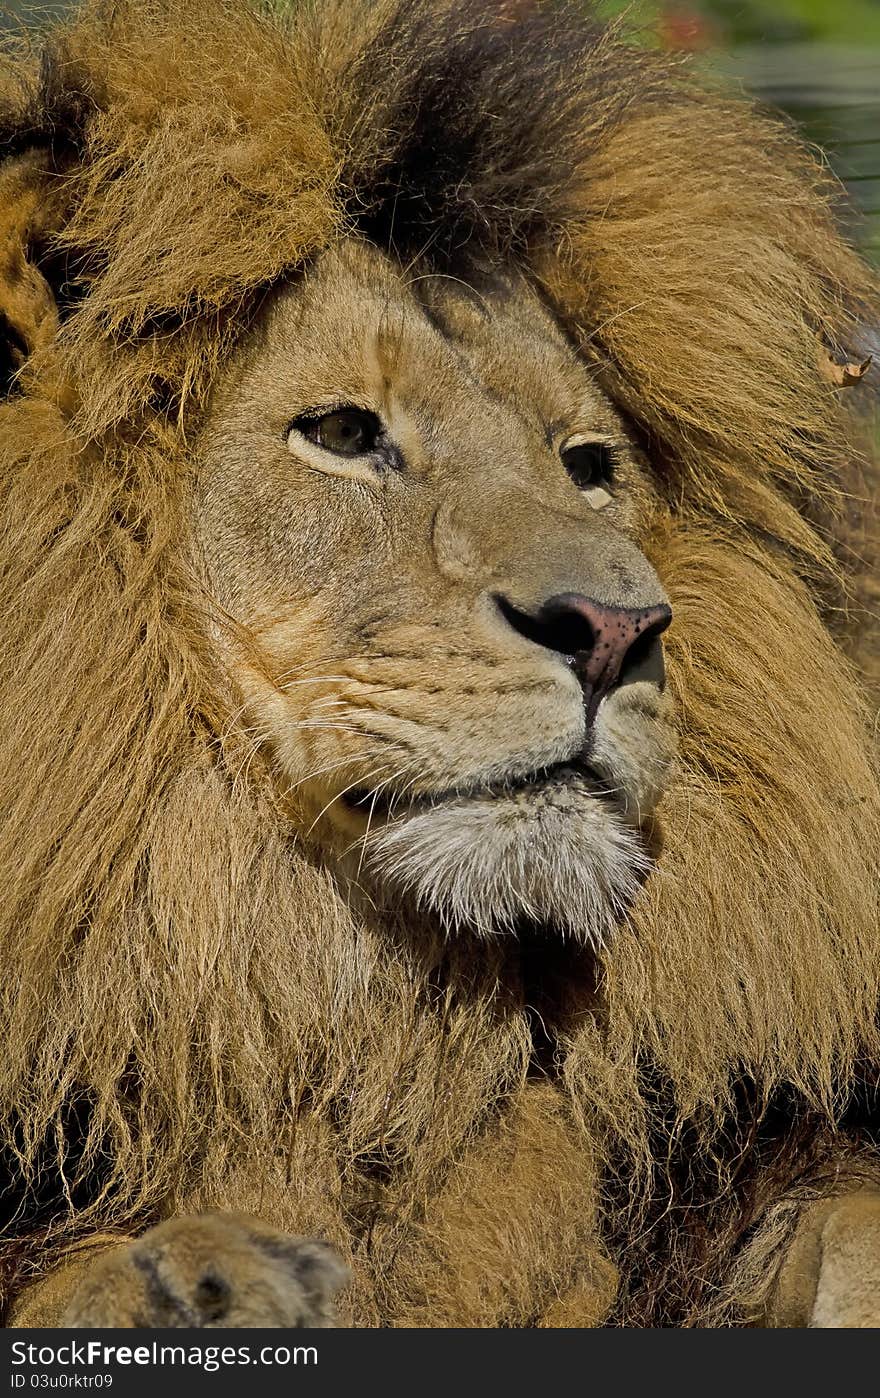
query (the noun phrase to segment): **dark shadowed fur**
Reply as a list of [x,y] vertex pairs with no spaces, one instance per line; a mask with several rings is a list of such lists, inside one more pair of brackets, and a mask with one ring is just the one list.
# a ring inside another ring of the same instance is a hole
[[[609,1314],[613,1287],[592,1219],[623,1277],[615,1319],[637,1323],[738,1324],[759,1320],[800,1200],[880,1172],[875,1160],[877,889],[880,813],[861,660],[872,654],[865,591],[878,561],[876,522],[850,499],[877,489],[850,406],[818,370],[822,349],[853,358],[878,306],[875,280],[834,229],[831,177],[787,132],[666,56],[634,50],[572,5],[446,0],[336,0],[263,10],[236,0],[88,4],[33,51],[13,46],[0,63],[0,317],[10,398],[0,410],[0,743],[0,944],[2,948],[0,1102],[8,1171],[7,1298],[90,1229],[131,1231],[150,1219],[201,1205],[242,1208],[300,1233],[326,1233],[354,1263],[353,1319],[370,1324],[583,1324]],[[351,910],[328,872],[282,820],[259,762],[245,768],[235,705],[216,672],[205,605],[189,574],[183,542],[199,426],[212,381],[273,286],[353,229],[419,265],[475,280],[484,266],[513,259],[538,288],[645,446],[663,492],[649,552],[676,609],[667,662],[681,717],[681,772],[664,805],[661,861],[600,967],[568,964],[554,982],[531,950],[446,939],[428,920],[388,925]],[[545,1038],[535,1053],[535,996]]]

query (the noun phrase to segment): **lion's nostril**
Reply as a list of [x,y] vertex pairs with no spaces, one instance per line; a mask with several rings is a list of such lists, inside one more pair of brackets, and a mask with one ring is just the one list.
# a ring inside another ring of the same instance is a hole
[[558,606],[556,597],[543,605],[535,615],[518,608],[507,599],[499,596],[496,600],[504,618],[518,633],[534,643],[568,657],[574,657],[593,648],[597,638],[588,618],[581,613],[566,606]]
[[619,686],[640,682],[653,683],[661,692],[665,687],[665,667],[663,647],[658,634],[650,632],[643,632],[632,645],[626,654],[617,682]]

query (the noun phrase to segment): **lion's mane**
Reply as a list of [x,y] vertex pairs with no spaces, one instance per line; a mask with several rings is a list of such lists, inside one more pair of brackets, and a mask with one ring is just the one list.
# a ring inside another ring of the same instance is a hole
[[[636,50],[570,6],[455,0],[335,0],[263,11],[237,0],[128,0],[86,6],[34,46],[10,47],[0,67],[0,311],[15,348],[1,421],[0,938],[3,954],[0,1090],[10,1215],[8,1285],[89,1228],[127,1229],[173,1207],[242,1202],[302,1232],[324,1231],[350,1251],[359,1280],[353,1315],[367,1323],[526,1324],[579,1284],[597,1197],[608,1249],[635,1258],[620,1315],[694,1322],[722,1303],[725,1277],[712,1251],[748,1245],[767,1202],[760,1173],[806,1191],[822,1173],[825,1135],[846,1124],[877,1053],[879,808],[864,697],[851,659],[866,621],[852,575],[871,572],[870,521],[853,526],[854,499],[866,493],[851,409],[817,368],[820,349],[853,356],[876,308],[875,286],[833,225],[831,177],[784,129],[664,55]],[[210,384],[272,285],[348,231],[460,276],[478,259],[516,258],[542,290],[657,464],[666,504],[654,523],[652,555],[676,608],[668,664],[681,714],[681,770],[664,807],[660,864],[594,978],[573,962],[557,968],[566,988],[543,1011],[558,1039],[558,1090],[529,1076],[533,1037],[523,959],[509,946],[445,939],[427,924],[376,925],[349,910],[332,878],[283,824],[234,726],[234,704],[214,670],[204,603],[188,572],[184,543],[192,448]],[[22,346],[15,316],[39,296],[16,262],[21,243],[58,300],[39,307],[39,333]],[[740,1320],[758,1303],[747,1279],[717,1313]],[[662,1305],[643,1278],[666,1267]]]

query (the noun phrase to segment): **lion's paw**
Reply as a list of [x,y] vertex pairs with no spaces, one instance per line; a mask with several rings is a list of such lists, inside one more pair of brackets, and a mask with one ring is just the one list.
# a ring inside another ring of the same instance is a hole
[[839,1198],[829,1210],[820,1234],[818,1275],[814,1303],[809,1325],[816,1328],[877,1328],[880,1324],[880,1193],[862,1191]]
[[62,1324],[74,1328],[190,1328],[329,1327],[335,1324],[333,1297],[349,1278],[348,1270],[332,1247],[323,1241],[292,1236],[243,1215],[220,1213],[175,1218],[154,1227],[138,1239],[101,1255],[93,1264],[68,1305]]

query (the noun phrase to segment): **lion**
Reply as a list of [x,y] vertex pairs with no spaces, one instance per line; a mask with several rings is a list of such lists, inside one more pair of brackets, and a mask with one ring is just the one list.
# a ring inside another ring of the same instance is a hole
[[0,86],[0,328],[2,332],[2,937],[3,1307],[8,1326],[866,1326],[880,1323],[880,1173],[876,1114],[880,804],[874,747],[876,483],[869,447],[872,371],[860,378],[878,311],[877,281],[837,229],[834,181],[785,126],[670,56],[637,48],[577,5],[471,0],[332,0],[263,9],[248,0],[92,0],[4,54]]

